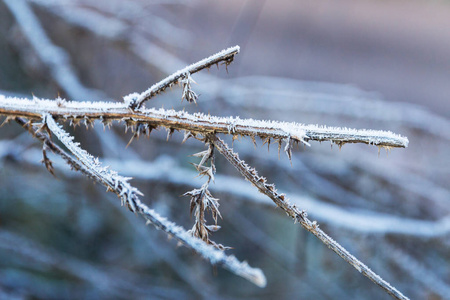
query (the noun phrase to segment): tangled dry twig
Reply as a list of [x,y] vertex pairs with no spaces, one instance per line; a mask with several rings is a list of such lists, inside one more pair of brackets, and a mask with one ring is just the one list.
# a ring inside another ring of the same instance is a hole
[[[208,189],[216,171],[214,160],[215,148],[249,181],[262,193],[271,199],[291,217],[359,271],[397,299],[407,299],[406,297],[362,263],[320,229],[316,222],[308,220],[306,212],[289,203],[285,195],[278,193],[273,184],[268,184],[265,178],[258,175],[257,171],[246,164],[217,135],[222,133],[237,136],[260,137],[268,144],[273,140],[277,141],[280,149],[285,142],[284,151],[291,160],[294,143],[302,143],[309,146],[309,141],[330,141],[341,146],[346,143],[365,143],[387,148],[398,147],[407,147],[409,139],[393,133],[384,131],[361,130],[292,123],[233,118],[221,118],[170,110],[142,108],[143,103],[173,85],[179,83],[183,85],[182,97],[189,102],[197,102],[197,96],[190,85],[193,80],[190,75],[218,63],[230,64],[239,50],[238,46],[225,50],[175,73],[140,94],[135,93],[124,97],[124,103],[104,102],[74,102],[62,100],[20,99],[0,95],[0,114],[6,116],[8,121],[14,119],[28,129],[33,135],[44,143],[44,163],[49,171],[53,171],[52,164],[46,153],[47,148],[58,154],[74,169],[80,171],[88,177],[105,185],[109,191],[113,191],[130,210],[143,216],[146,220],[200,254],[214,264],[220,265],[260,286],[265,286],[266,280],[261,270],[249,267],[247,263],[241,263],[233,256],[226,256],[223,251],[229,248],[210,240],[210,234],[221,228],[217,224],[220,215],[218,199],[214,198]],[[132,130],[133,134],[131,141],[143,134],[149,135],[153,128],[164,127],[168,129],[168,138],[176,130],[185,132],[184,140],[193,137],[207,144],[208,149],[193,155],[200,158],[200,162],[194,165],[199,174],[208,178],[201,188],[184,193],[191,198],[190,211],[194,213],[195,220],[193,228],[188,232],[162,217],[142,203],[137,196],[142,194],[128,183],[129,179],[101,165],[99,160],[80,148],[78,143],[73,142],[74,138],[64,131],[57,121],[68,121],[75,126],[83,122],[87,127],[92,126],[96,120],[100,120],[106,128],[114,121],[119,121]],[[51,133],[78,159],[78,161],[50,140]],[[205,215],[208,210],[211,214],[215,225],[207,225]]]

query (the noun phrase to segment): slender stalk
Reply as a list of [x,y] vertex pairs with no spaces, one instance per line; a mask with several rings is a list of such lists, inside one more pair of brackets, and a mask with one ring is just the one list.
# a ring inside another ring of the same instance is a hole
[[[5,0],[4,3],[16,20],[17,24],[37,56],[49,71],[50,75],[55,83],[73,100],[89,99],[92,101],[101,99],[105,100],[109,99],[106,94],[102,91],[87,87],[83,84],[71,62],[70,55],[65,49],[54,44],[42,25],[39,19],[34,12],[29,0]],[[108,153],[113,153],[116,155],[121,155],[117,151],[115,145],[121,143],[121,140],[117,138],[110,132],[105,133],[99,129],[96,133],[104,151],[106,148]],[[53,3],[44,3],[37,1],[31,1],[40,5],[47,5],[47,8],[52,7],[58,11],[58,6]],[[72,17],[76,10],[76,6],[70,5],[70,14]],[[101,27],[103,32],[106,26],[103,23],[102,26],[97,26],[97,28]],[[126,156],[132,156],[133,152],[129,151]],[[84,16],[84,24],[87,25],[86,18],[86,13]],[[109,23],[108,29],[114,27]]]
[[341,146],[346,143],[365,143],[387,148],[396,147],[407,147],[409,139],[388,131],[362,130],[284,122],[252,120],[229,117],[225,118],[206,115],[198,113],[192,114],[182,111],[158,109],[142,109],[138,111],[131,110],[121,103],[107,102],[76,102],[57,99],[57,101],[33,99],[34,100],[0,96],[0,115],[40,119],[42,115],[47,113],[58,119],[67,119],[73,122],[78,122],[82,120],[88,122],[98,119],[105,121],[119,120],[131,125],[136,125],[140,123],[145,123],[153,127],[162,126],[174,130],[184,130],[199,134],[222,133],[254,137],[258,136],[263,139],[274,139],[287,142],[290,151],[291,141],[306,143],[310,140],[321,141],[331,141]]
[[131,94],[123,98],[128,102],[129,107],[133,109],[139,109],[143,103],[158,94],[165,91],[168,88],[179,83],[188,76],[206,68],[209,68],[214,65],[223,62],[227,66],[234,60],[234,56],[239,53],[240,48],[238,45],[224,50],[188,66],[174,73],[157,83],[153,85],[147,90],[139,94]]
[[[72,141],[73,138],[66,133],[54,120],[50,115],[45,115],[41,127],[32,126],[27,120],[20,118],[16,118],[16,121],[30,131],[34,136],[40,140],[50,149],[55,153],[61,156],[73,169],[80,171],[85,175],[94,180],[102,184],[122,198],[123,202],[127,203],[130,209],[142,215],[147,221],[176,239],[184,245],[198,253],[214,265],[219,265],[244,278],[261,287],[266,286],[266,278],[260,269],[252,268],[245,262],[240,262],[233,256],[227,256],[223,251],[217,250],[212,246],[208,245],[201,240],[192,236],[181,227],[163,217],[140,201],[138,197],[139,191],[127,182],[128,178],[120,176],[115,172],[101,166],[97,159],[92,156]],[[48,136],[40,132],[46,127],[77,157],[79,161],[75,160],[61,148],[51,141]]]
[[396,299],[409,299],[374,272],[350,253],[343,247],[335,241],[320,229],[317,223],[309,220],[306,213],[290,203],[286,196],[277,192],[273,184],[268,184],[265,178],[258,175],[256,171],[241,160],[239,158],[238,154],[234,152],[219,138],[215,137],[211,137],[217,150],[240,172],[242,176],[249,181],[262,193],[271,199],[279,207],[285,211],[287,215],[293,218],[294,222],[298,222],[304,228],[315,236],[353,267]]

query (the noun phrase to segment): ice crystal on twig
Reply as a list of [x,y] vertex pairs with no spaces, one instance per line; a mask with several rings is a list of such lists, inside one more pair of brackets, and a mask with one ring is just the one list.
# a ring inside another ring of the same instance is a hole
[[57,137],[81,162],[87,169],[91,171],[93,175],[112,189],[116,191],[121,199],[122,205],[126,204],[129,209],[134,212],[137,212],[137,205],[139,201],[136,195],[143,195],[140,191],[130,185],[128,182],[130,178],[119,176],[117,172],[113,171],[108,168],[101,165],[98,159],[94,157],[84,150],[79,147],[78,143],[73,142],[74,138],[62,129],[53,119],[50,115],[43,115],[43,122]]
[[[144,102],[176,84],[182,84],[182,99],[196,103],[198,96],[192,89],[192,81],[191,75],[203,69],[222,62],[227,67],[239,51],[239,47],[232,47],[178,71],[154,85],[141,94],[133,93],[124,97],[124,103],[104,102],[78,102],[66,101],[59,98],[54,101],[39,99],[35,97],[31,100],[0,96],[0,114],[7,116],[7,120],[14,118],[31,131],[33,135],[44,142],[43,154],[45,167],[53,174],[53,166],[46,153],[47,148],[60,155],[72,168],[101,183],[118,195],[124,205],[137,214],[141,214],[146,220],[176,239],[181,243],[193,249],[214,264],[222,265],[233,272],[250,280],[260,286],[266,285],[265,277],[259,269],[252,269],[245,263],[241,263],[233,256],[228,256],[214,248],[223,249],[229,248],[210,240],[210,234],[221,228],[216,224],[220,216],[218,199],[214,198],[208,188],[215,175],[214,148],[218,150],[236,169],[262,193],[271,199],[291,217],[314,235],[351,265],[396,298],[405,299],[403,295],[358,260],[322,231],[317,222],[308,220],[306,212],[290,202],[286,195],[278,192],[273,184],[269,184],[265,178],[239,158],[216,134],[222,133],[232,135],[233,141],[241,136],[249,136],[256,146],[255,136],[261,137],[269,145],[272,140],[277,141],[280,153],[284,142],[284,150],[291,161],[293,145],[300,143],[310,146],[309,141],[329,141],[336,144],[340,147],[346,143],[365,143],[387,148],[396,147],[407,147],[408,139],[390,132],[370,130],[362,130],[293,123],[234,118],[232,117],[222,118],[199,113],[191,114],[181,111],[141,108]],[[121,176],[108,168],[102,166],[98,159],[83,150],[55,120],[68,120],[72,126],[76,126],[83,122],[88,129],[99,118],[106,128],[115,120],[125,124],[125,130],[131,129],[133,134],[129,143],[142,134],[149,135],[152,129],[162,126],[168,130],[168,139],[175,130],[185,131],[183,142],[192,137],[205,142],[209,149],[193,155],[200,158],[199,163],[194,165],[199,175],[207,177],[207,181],[200,187],[184,194],[190,197],[190,212],[195,216],[194,227],[188,232],[162,217],[142,203],[139,199],[140,192],[128,183],[130,178]],[[77,161],[67,154],[50,140],[51,132],[77,157]],[[214,221],[213,225],[207,224],[205,216],[208,211]],[[26,117],[33,121],[26,122],[18,117]],[[31,123],[42,118],[42,123]]]
[[[108,168],[102,167],[98,159],[92,156],[73,142],[73,137],[67,134],[54,120],[50,115],[43,115],[43,121],[59,140],[78,158],[81,163],[75,160],[63,150],[51,141],[48,136],[42,134],[33,126],[22,119],[17,118],[17,121],[32,132],[34,136],[41,140],[54,152],[62,156],[65,161],[74,169],[80,171],[87,176],[107,186],[109,190],[117,194],[128,206],[131,210],[142,215],[145,219],[156,227],[166,232],[169,236],[173,236],[182,244],[194,250],[208,260],[214,265],[220,265],[234,273],[247,279],[258,286],[263,287],[266,285],[266,279],[261,270],[250,267],[246,262],[240,262],[233,256],[227,256],[222,251],[215,249],[214,244],[210,245],[192,235],[176,224],[164,218],[141,202],[138,196],[142,194],[128,183],[129,178],[121,176]],[[214,227],[208,226],[208,231],[214,229]]]
[[190,103],[195,102],[193,103],[197,103],[196,100],[198,99],[198,95],[192,90],[191,84],[192,82],[195,83],[195,82],[191,77],[190,73],[186,73],[185,77],[181,80],[183,92],[182,90],[182,100],[185,99]]
[[216,148],[241,174],[244,178],[251,182],[259,191],[268,197],[289,216],[294,219],[294,223],[299,223],[308,231],[314,235],[337,254],[361,273],[382,288],[389,294],[398,299],[408,299],[402,293],[392,286],[355,257],[352,255],[343,247],[320,229],[317,222],[309,220],[305,211],[298,209],[295,205],[291,204],[285,195],[278,193],[272,184],[267,184],[265,178],[257,175],[256,170],[249,166],[239,158],[238,154],[231,149],[220,139],[216,137],[213,141]]
[[[234,60],[234,56],[240,52],[240,46],[235,46],[222,51],[202,60],[174,73],[166,78],[150,87],[149,89],[140,94],[133,93],[128,96],[124,97],[124,99],[130,109],[139,109],[145,101],[162,92],[183,80],[186,80],[186,76],[193,74],[220,62],[224,62],[226,67]],[[193,94],[186,98],[190,103],[189,99],[193,99]]]
[[152,133],[153,128],[152,126],[146,123],[138,123],[134,126],[133,124],[132,128],[133,134],[128,143],[126,146],[127,147],[131,144],[134,139],[139,139],[140,135],[144,135],[148,137],[150,137],[151,131]]
[[289,138],[294,141],[309,145],[308,141],[329,141],[342,145],[346,143],[364,143],[377,146],[388,147],[407,147],[409,142],[407,138],[388,131],[344,128],[302,124],[298,123],[235,118],[231,117],[217,117],[199,113],[191,114],[181,111],[158,109],[141,109],[137,111],[132,111],[122,103],[106,102],[67,102],[64,107],[58,107],[55,101],[41,99],[34,101],[0,95],[0,114],[20,116],[29,118],[40,119],[41,115],[50,112],[56,118],[66,119],[72,124],[77,125],[83,119],[96,119],[126,121],[128,126],[138,123],[147,123],[155,127],[161,126],[177,130],[188,130],[193,134],[197,133],[205,135],[211,132],[231,134],[236,137],[241,136],[257,136],[266,140],[274,139],[279,140]]

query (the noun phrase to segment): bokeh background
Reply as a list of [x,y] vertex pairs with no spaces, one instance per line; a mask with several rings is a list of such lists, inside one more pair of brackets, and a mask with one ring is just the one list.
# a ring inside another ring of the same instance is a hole
[[[277,145],[254,147],[250,139],[234,141],[234,150],[309,214],[330,235],[407,296],[416,299],[450,299],[450,1],[361,0],[279,1],[75,0],[1,0],[0,5],[0,94],[30,97],[121,101],[126,94],[142,91],[174,71],[228,47],[240,44],[241,50],[232,65],[195,74],[195,91],[201,95],[196,106],[181,103],[181,90],[176,88],[153,99],[147,106],[199,111],[215,115],[290,121],[348,127],[390,130],[409,137],[409,147],[388,152],[366,145],[346,145],[342,148],[313,142],[311,147],[296,150],[291,164],[283,152],[279,158]],[[263,290],[221,268],[214,268],[192,252],[181,247],[125,209],[115,196],[70,170],[55,155],[56,179],[42,166],[41,144],[16,124],[11,123],[0,128],[0,299],[200,299],[390,299],[388,295],[352,268],[253,189],[223,158],[217,157],[217,178],[210,191],[221,200],[222,229],[213,235],[214,241],[235,248],[227,252],[264,270],[269,283]],[[161,214],[189,229],[194,222],[189,215],[189,198],[179,196],[203,183],[190,163],[197,161],[188,155],[204,150],[204,145],[194,140],[181,145],[183,133],[175,133],[167,142],[165,129],[152,134],[149,140],[142,138],[124,149],[132,134],[119,124],[104,132],[101,123],[88,131],[83,126],[70,130],[83,147],[125,176],[135,177],[132,183],[145,193],[145,202]]]

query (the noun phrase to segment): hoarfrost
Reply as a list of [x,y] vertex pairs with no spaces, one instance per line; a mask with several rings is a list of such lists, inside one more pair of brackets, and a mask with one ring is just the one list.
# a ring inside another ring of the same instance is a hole
[[[150,108],[137,111],[132,114],[133,118],[127,117],[131,114],[126,103],[106,102],[79,102],[67,101],[63,107],[59,107],[54,100],[39,99],[32,101],[24,98],[8,97],[0,94],[0,109],[11,110],[29,117],[49,113],[57,117],[70,116],[87,116],[92,119],[103,117],[110,114],[109,118],[128,120],[135,122],[152,122],[164,126],[178,125],[178,129],[201,132],[205,130],[224,133],[233,132],[237,134],[249,136],[257,135],[261,137],[284,138],[290,137],[309,146],[308,140],[324,141],[329,140],[339,144],[360,142],[385,147],[407,147],[409,142],[407,138],[388,131],[331,127],[320,125],[308,125],[292,122],[283,122],[248,119],[241,119],[237,117],[218,117],[199,113],[191,114],[181,111]],[[125,99],[130,102],[135,96],[126,96]]]
[[215,265],[220,265],[234,273],[247,279],[260,287],[266,286],[266,278],[260,269],[250,267],[246,262],[241,262],[233,256],[227,256],[223,251],[217,250],[212,246],[205,243],[201,240],[192,236],[181,227],[161,216],[156,212],[148,207],[140,201],[137,195],[143,195],[140,191],[133,187],[128,183],[129,177],[123,177],[105,167],[100,167],[100,162],[95,158],[84,150],[77,146],[72,142],[73,138],[60,127],[49,114],[44,114],[42,118],[45,123],[54,134],[81,162],[85,168],[83,170],[85,174],[89,174],[109,187],[114,187],[114,191],[121,197],[121,200],[129,205],[130,210],[140,214],[158,228],[175,237],[184,244],[194,250]]

